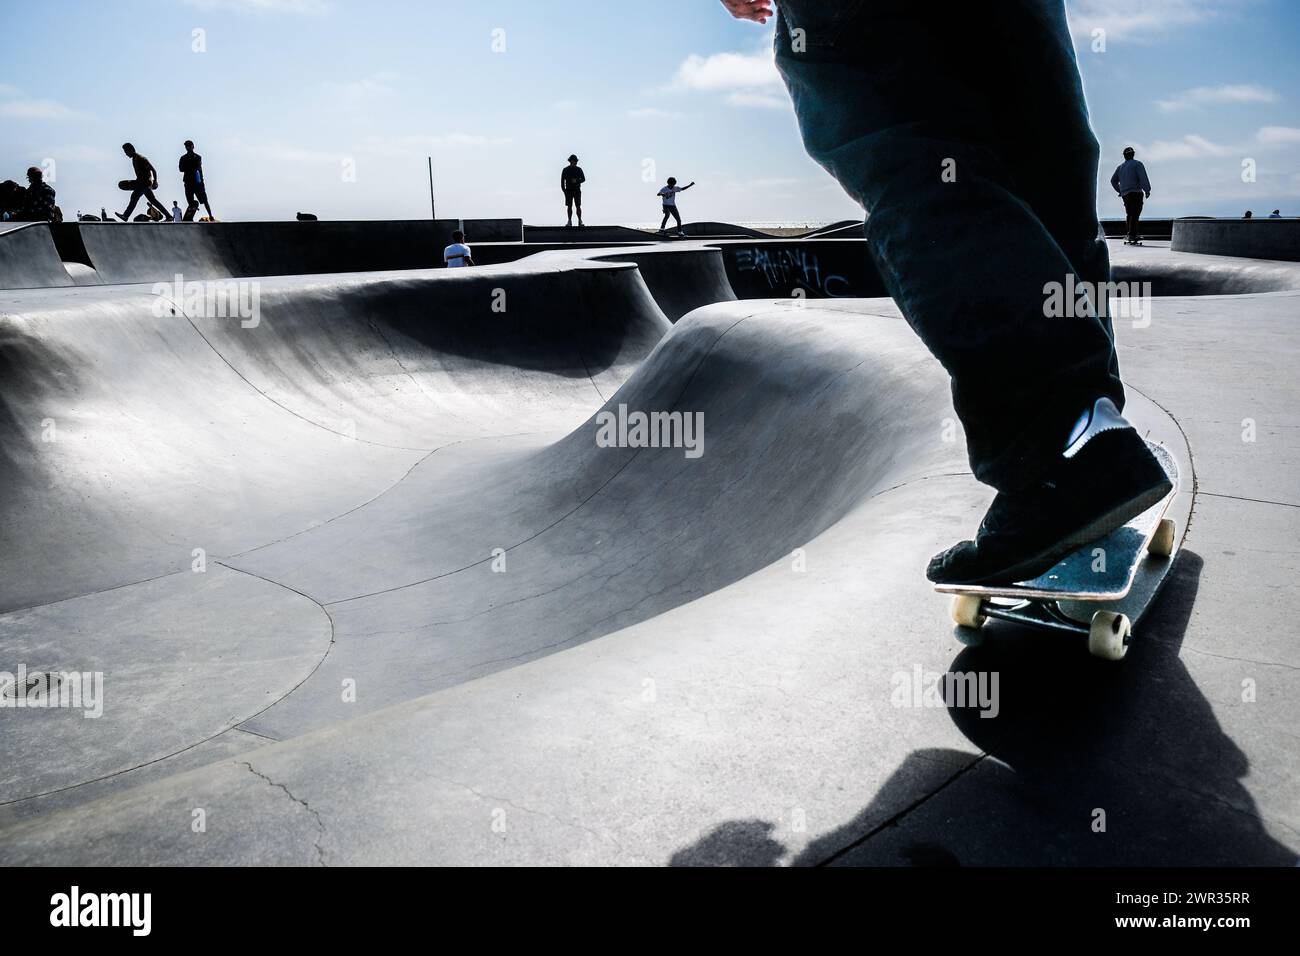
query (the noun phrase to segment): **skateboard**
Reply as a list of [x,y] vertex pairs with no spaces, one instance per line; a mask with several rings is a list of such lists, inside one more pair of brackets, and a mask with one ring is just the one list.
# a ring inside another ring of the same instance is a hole
[[1174,488],[1161,501],[1105,537],[1084,546],[1035,579],[1004,585],[935,584],[935,591],[954,595],[951,611],[953,621],[964,629],[963,642],[974,646],[982,641],[978,631],[991,618],[1087,637],[1088,653],[1115,662],[1125,658],[1132,636],[1132,621],[1145,612],[1170,569],[1178,546],[1176,522],[1165,516],[1180,487],[1177,463],[1162,445],[1147,443],[1168,474]]
[[1143,246],[1144,244],[1142,240],[1128,240],[1124,240],[1124,245],[1135,246]]

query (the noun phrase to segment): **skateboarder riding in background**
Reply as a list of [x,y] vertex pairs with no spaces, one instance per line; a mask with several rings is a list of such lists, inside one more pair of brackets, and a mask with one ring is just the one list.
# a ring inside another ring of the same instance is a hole
[[678,193],[683,192],[694,186],[694,182],[682,187],[678,187],[676,178],[670,177],[667,181],[667,185],[659,190],[657,195],[661,197],[662,203],[663,217],[660,228],[661,233],[665,232],[669,217],[675,219],[677,227],[677,235],[685,237],[682,227],[682,220],[677,208],[676,199]]
[[188,140],[184,142],[185,153],[179,158],[178,167],[182,173],[184,190],[187,198],[187,209],[184,217],[186,221],[192,221],[201,203],[206,210],[209,219],[215,221],[206,192],[206,185],[202,162],[202,156],[194,151],[194,143]]
[[1117,167],[1110,180],[1111,184],[1124,203],[1127,223],[1126,244],[1134,245],[1140,243],[1139,222],[1144,203],[1144,198],[1150,198],[1151,186],[1143,163],[1135,159],[1135,149],[1127,146],[1123,152],[1124,162]]
[[157,171],[147,158],[137,152],[131,143],[126,143],[121,147],[125,155],[131,158],[135,175],[134,180],[126,180],[119,184],[122,189],[131,189],[131,196],[126,212],[116,214],[121,221],[128,222],[137,203],[142,196],[146,198],[148,207],[158,210],[164,220],[171,218],[168,211],[159,201],[152,191],[158,187]]
[[574,211],[576,205],[579,228],[583,227],[582,201],[581,188],[585,180],[585,174],[578,164],[578,156],[570,155],[567,166],[562,170],[561,179],[561,188],[565,198],[567,215],[568,215],[567,227],[572,227]]
[[[771,0],[721,0],[735,17],[762,22],[776,14],[776,62],[793,99],[806,148],[867,211],[866,236],[871,257],[902,314],[951,376],[954,404],[965,430],[974,476],[998,491],[975,536],[933,557],[926,572],[932,582],[999,583],[1034,577],[1083,544],[1098,539],[1161,500],[1173,485],[1137,431],[1121,416],[1125,398],[1105,302],[1074,318],[1046,318],[1045,285],[1108,281],[1109,255],[1100,233],[1094,197],[1099,153],[1089,120],[1062,0],[1003,0],[985,5],[889,0],[781,0],[777,13]],[[999,36],[1004,52],[991,56],[979,36]]]

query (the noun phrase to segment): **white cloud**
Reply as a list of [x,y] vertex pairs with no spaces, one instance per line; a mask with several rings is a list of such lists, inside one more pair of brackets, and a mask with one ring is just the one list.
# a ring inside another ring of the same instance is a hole
[[1283,145],[1300,143],[1300,129],[1290,127],[1270,126],[1261,128],[1258,132],[1256,138],[1258,142],[1264,145]]
[[1090,37],[1095,29],[1103,29],[1108,40],[1150,42],[1161,34],[1203,23],[1215,17],[1226,7],[1233,5],[1236,0],[1068,0],[1068,12],[1071,29],[1077,36]]
[[0,116],[13,119],[36,119],[41,120],[74,118],[80,116],[77,111],[55,100],[27,96],[17,87],[6,84],[0,84]]
[[704,56],[693,54],[681,63],[667,89],[668,92],[685,93],[726,94],[723,102],[733,107],[781,109],[790,107],[771,49],[766,48],[752,53],[727,52]]
[[1172,141],[1157,141],[1144,148],[1138,149],[1138,158],[1156,162],[1232,155],[1240,151],[1230,147],[1214,143],[1200,135],[1188,134],[1180,139]]
[[781,83],[772,52],[748,54],[730,52],[716,54],[706,57],[693,53],[678,67],[671,88],[680,91],[695,91],[710,92],[778,88]]
[[1277,93],[1265,87],[1251,84],[1231,84],[1209,87],[1195,87],[1179,93],[1169,99],[1157,100],[1156,104],[1162,111],[1173,112],[1213,105],[1250,103],[1276,103],[1280,98]]

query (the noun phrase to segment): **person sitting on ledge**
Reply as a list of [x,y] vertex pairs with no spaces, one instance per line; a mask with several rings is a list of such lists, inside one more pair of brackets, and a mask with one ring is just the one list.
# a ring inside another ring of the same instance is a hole
[[1253,211],[1247,210],[1243,217],[1244,220],[1248,220],[1253,219]]
[[1280,210],[1276,209],[1272,211],[1269,217],[1271,219],[1278,219],[1282,218]]
[[61,217],[56,213],[55,191],[43,178],[43,171],[38,167],[30,167],[26,173],[29,185],[23,193],[22,205],[15,215],[15,219],[34,222],[47,221],[60,221]]

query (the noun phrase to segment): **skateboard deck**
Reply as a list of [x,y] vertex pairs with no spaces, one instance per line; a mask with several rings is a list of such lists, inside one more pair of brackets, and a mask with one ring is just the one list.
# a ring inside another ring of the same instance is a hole
[[955,595],[952,608],[953,620],[967,630],[968,643],[978,643],[973,634],[990,618],[1087,636],[1089,652],[1095,656],[1118,661],[1127,654],[1133,622],[1146,610],[1172,564],[1178,544],[1175,523],[1165,516],[1179,489],[1179,471],[1173,457],[1162,445],[1147,443],[1170,477],[1173,488],[1161,501],[1110,534],[1079,549],[1036,578],[1004,585],[935,584],[935,591]]

